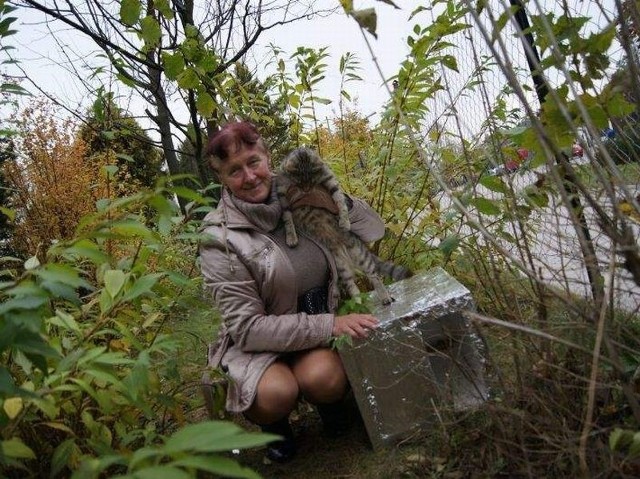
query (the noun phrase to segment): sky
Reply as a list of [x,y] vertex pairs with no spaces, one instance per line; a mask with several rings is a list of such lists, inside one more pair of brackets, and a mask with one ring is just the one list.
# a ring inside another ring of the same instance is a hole
[[[338,63],[341,55],[350,52],[357,54],[362,68],[360,75],[364,81],[350,84],[349,91],[354,91],[359,111],[367,115],[379,113],[383,105],[388,99],[388,94],[383,81],[396,73],[408,53],[407,38],[416,22],[407,20],[411,13],[417,6],[426,2],[400,0],[395,2],[401,8],[397,9],[380,1],[356,2],[356,8],[375,7],[378,18],[376,39],[368,33],[363,33],[354,19],[341,12],[330,17],[318,18],[288,26],[284,29],[268,32],[261,41],[261,46],[272,42],[278,45],[286,51],[293,52],[297,46],[305,46],[317,48],[326,46],[331,55],[327,63],[331,64],[327,72],[327,77],[322,86],[326,97],[334,100],[334,104],[324,107],[323,112],[329,117],[338,108],[337,103],[339,95],[340,78],[338,68]],[[338,2],[330,1],[314,3],[331,5]],[[369,51],[365,37],[369,42],[373,52]],[[379,73],[376,62],[382,71],[383,77]]]
[[[354,108],[366,116],[377,117],[389,97],[384,80],[394,75],[409,51],[407,40],[417,22],[426,25],[429,20],[429,13],[422,13],[413,20],[409,20],[411,12],[420,5],[426,5],[430,2],[411,0],[396,0],[398,9],[381,1],[355,1],[355,9],[374,7],[378,15],[377,38],[361,31],[357,23],[338,8],[338,13],[328,17],[317,17],[280,27],[264,32],[252,50],[248,65],[255,66],[258,77],[264,78],[270,71],[267,62],[270,57],[269,43],[273,43],[290,55],[299,46],[318,48],[327,47],[330,54],[326,78],[320,85],[320,96],[333,100],[333,104],[317,107],[320,119],[335,117],[338,107],[340,82],[338,64],[341,55],[351,51],[358,56],[362,69],[359,73],[364,81],[350,84],[348,89],[354,99]],[[65,44],[62,49],[55,43],[40,15],[27,11],[18,11],[17,35],[11,37],[11,44],[17,47],[17,56],[28,75],[47,92],[60,99],[73,111],[83,114],[91,99],[81,82],[77,80],[78,75],[87,78],[93,73],[95,66],[107,64],[107,60],[88,53],[94,49],[91,42],[60,26],[53,27]],[[460,48],[456,53],[461,74],[457,76],[443,67],[442,73],[448,76],[449,96],[443,93],[433,101],[431,122],[435,122],[442,112],[453,111],[457,113],[457,126],[466,134],[473,136],[488,113],[480,98],[468,92],[456,99],[455,111],[451,106],[451,97],[455,97],[474,68],[469,41],[458,39]],[[144,120],[146,103],[121,94],[118,102],[132,114],[142,116],[141,125],[148,126],[150,122]],[[502,74],[494,74],[489,80],[492,95],[497,95],[506,82]],[[525,65],[521,44],[511,36],[510,55]],[[597,3],[578,0],[567,0],[570,8],[578,12],[594,7]],[[338,7],[338,0],[318,0],[313,3],[316,8]],[[557,8],[556,0],[536,0],[545,11]],[[478,30],[473,29],[475,47],[485,49],[478,54],[487,54],[486,46],[480,45]],[[602,0],[601,4],[613,6],[613,0]],[[85,61],[84,65],[75,60],[78,55]],[[174,114],[182,115],[177,106]],[[24,87],[36,91],[25,82]],[[596,17],[598,23],[602,24],[602,18]],[[525,74],[521,82],[528,81]],[[369,41],[372,51],[366,46]],[[71,65],[78,69],[72,72]],[[378,72],[377,64],[383,73]]]
[[[327,46],[329,52],[327,76],[320,86],[322,96],[333,100],[333,104],[319,107],[319,116],[323,118],[333,116],[338,107],[340,77],[338,67],[340,56],[347,52],[354,52],[360,60],[362,82],[352,83],[349,88],[359,111],[367,115],[375,115],[380,112],[388,94],[359,26],[354,20],[340,10],[335,14],[327,17],[301,21],[264,32],[252,52],[252,58],[258,65],[258,76],[268,73],[266,64],[270,56],[269,44],[273,43],[290,55],[299,46],[318,48]],[[39,13],[26,10],[18,10],[17,34],[11,37],[10,43],[15,46],[20,65],[35,82],[48,93],[60,99],[73,110],[84,111],[87,105],[87,92],[76,78],[78,72],[86,78],[92,74],[92,68],[107,61],[90,54],[93,49],[91,42],[75,35],[62,25],[53,28],[64,38],[65,46],[62,50],[53,40]],[[381,1],[366,1],[356,2],[356,8],[374,7],[378,15],[377,39],[367,34],[377,61],[386,79],[395,73],[408,52],[406,40],[412,26],[407,20],[412,10],[422,2],[398,0],[399,10]],[[75,64],[79,71],[71,71],[71,57],[80,52],[86,52],[86,66]],[[338,0],[323,0],[314,2],[316,9],[325,6],[331,8],[339,4]],[[135,102],[131,102],[129,109],[142,108]],[[30,83],[24,83],[27,90],[36,91]]]

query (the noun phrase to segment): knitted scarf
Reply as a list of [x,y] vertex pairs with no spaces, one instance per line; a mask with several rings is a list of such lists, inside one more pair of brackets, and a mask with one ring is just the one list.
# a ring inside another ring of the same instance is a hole
[[272,182],[270,195],[266,203],[252,203],[246,202],[232,195],[230,197],[232,201],[239,211],[243,213],[249,221],[262,231],[267,232],[273,231],[279,224],[282,212],[281,206],[278,200],[275,186],[276,182],[273,177]]

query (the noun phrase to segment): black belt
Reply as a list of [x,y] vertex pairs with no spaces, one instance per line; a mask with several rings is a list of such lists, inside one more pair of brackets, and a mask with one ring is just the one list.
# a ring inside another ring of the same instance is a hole
[[317,287],[308,290],[298,297],[298,312],[304,312],[308,314],[316,314],[329,313],[328,304],[328,291],[327,287]]

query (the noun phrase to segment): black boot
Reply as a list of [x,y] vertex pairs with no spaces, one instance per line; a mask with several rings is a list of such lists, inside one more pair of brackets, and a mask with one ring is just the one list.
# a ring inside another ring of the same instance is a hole
[[260,426],[263,432],[283,436],[283,439],[268,443],[266,457],[273,462],[283,463],[292,459],[296,452],[296,446],[293,437],[293,433],[287,416],[282,419],[271,424]]
[[323,424],[324,433],[327,437],[336,438],[346,435],[353,424],[354,420],[349,404],[344,399],[336,402],[328,404],[317,404],[316,406]]

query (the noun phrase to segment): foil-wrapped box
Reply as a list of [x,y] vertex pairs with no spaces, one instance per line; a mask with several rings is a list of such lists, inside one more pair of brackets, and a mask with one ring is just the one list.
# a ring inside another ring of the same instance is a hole
[[484,364],[477,337],[471,330],[462,313],[466,310],[475,310],[471,292],[441,268],[435,268],[387,286],[395,301],[389,305],[383,305],[373,297],[374,309],[372,313],[381,323],[365,340],[357,340],[340,348],[340,353],[371,443],[377,449],[392,445],[400,440],[433,426],[439,413],[466,410],[477,407],[487,399],[488,393],[484,378]]

